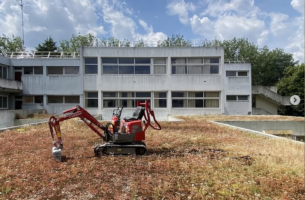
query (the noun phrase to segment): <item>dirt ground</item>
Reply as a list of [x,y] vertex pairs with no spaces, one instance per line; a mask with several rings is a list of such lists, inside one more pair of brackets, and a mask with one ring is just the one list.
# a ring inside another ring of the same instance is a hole
[[208,120],[295,120],[304,121],[304,118],[285,117],[275,116],[270,117],[266,116],[194,116],[190,117],[182,117],[184,122],[161,122],[162,130],[158,131],[150,129],[146,132],[146,144],[149,152],[144,156],[109,156],[95,157],[93,151],[95,145],[103,141],[84,124],[76,120],[71,120],[61,123],[62,135],[64,143],[63,154],[65,158],[61,163],[55,161],[51,155],[52,142],[47,124],[32,126],[0,133],[0,199],[121,199],[304,199],[304,144],[295,143],[287,139],[272,139],[247,133],[212,123]]

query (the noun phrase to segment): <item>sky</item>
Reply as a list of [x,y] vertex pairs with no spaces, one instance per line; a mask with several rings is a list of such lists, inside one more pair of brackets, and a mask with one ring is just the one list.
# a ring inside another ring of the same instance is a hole
[[[32,50],[50,36],[57,42],[70,39],[72,35],[85,34],[90,33],[101,39],[113,36],[121,40],[126,39],[130,41],[136,41],[143,40],[148,42],[162,40],[175,34],[183,35],[185,39],[198,43],[205,40],[224,39],[229,40],[235,37],[247,39],[260,47],[267,46],[271,49],[280,48],[288,53],[292,53],[295,60],[304,63],[304,0],[124,0],[23,0],[24,16],[24,34],[25,46],[27,50]],[[12,36],[13,35],[22,37],[20,0],[0,0],[0,35]]]

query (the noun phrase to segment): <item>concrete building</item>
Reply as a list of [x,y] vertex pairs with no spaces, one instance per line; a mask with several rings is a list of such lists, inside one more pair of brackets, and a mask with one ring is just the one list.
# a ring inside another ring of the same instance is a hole
[[23,53],[0,56],[0,109],[44,109],[49,113],[59,113],[78,104],[85,108],[93,115],[101,114],[104,119],[110,119],[114,107],[124,106],[123,116],[131,115],[136,100],[149,100],[157,118],[166,118],[170,115],[197,115],[214,114],[247,115],[252,113],[251,70],[250,63],[224,63],[224,47],[172,47],[168,48],[146,47],[82,47],[79,54],[49,53],[30,54]]

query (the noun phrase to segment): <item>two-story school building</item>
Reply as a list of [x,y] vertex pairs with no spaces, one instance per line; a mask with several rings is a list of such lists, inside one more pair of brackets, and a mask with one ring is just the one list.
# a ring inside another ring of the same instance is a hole
[[0,57],[0,109],[44,109],[49,113],[59,113],[76,105],[80,105],[94,115],[101,114],[104,119],[110,119],[113,109],[119,106],[125,107],[122,116],[127,116],[131,114],[138,100],[142,101],[149,100],[157,118],[166,118],[170,115],[201,115],[212,114],[247,115],[252,113],[251,78],[251,65],[247,63],[224,63],[224,48],[222,47],[122,47],[82,47],[79,53],[70,53],[72,54],[53,52],[27,54],[29,53],[9,54]]

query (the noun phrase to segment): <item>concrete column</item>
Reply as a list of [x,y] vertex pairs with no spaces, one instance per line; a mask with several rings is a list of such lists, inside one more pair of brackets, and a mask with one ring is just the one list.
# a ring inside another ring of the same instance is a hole
[[102,102],[102,94],[101,90],[98,90],[98,109],[97,114],[101,114],[101,112],[103,107]]
[[97,69],[98,73],[97,75],[98,75],[99,78],[102,74],[102,68],[101,57],[99,56],[97,57],[98,61],[97,64],[98,62],[98,71]]
[[171,76],[171,57],[167,57],[166,68],[166,74],[169,76]]
[[43,107],[44,109],[47,105],[47,95],[45,93],[43,96]]
[[167,109],[170,111],[172,108],[172,99],[171,101],[172,98],[170,89],[168,92],[167,90]]

